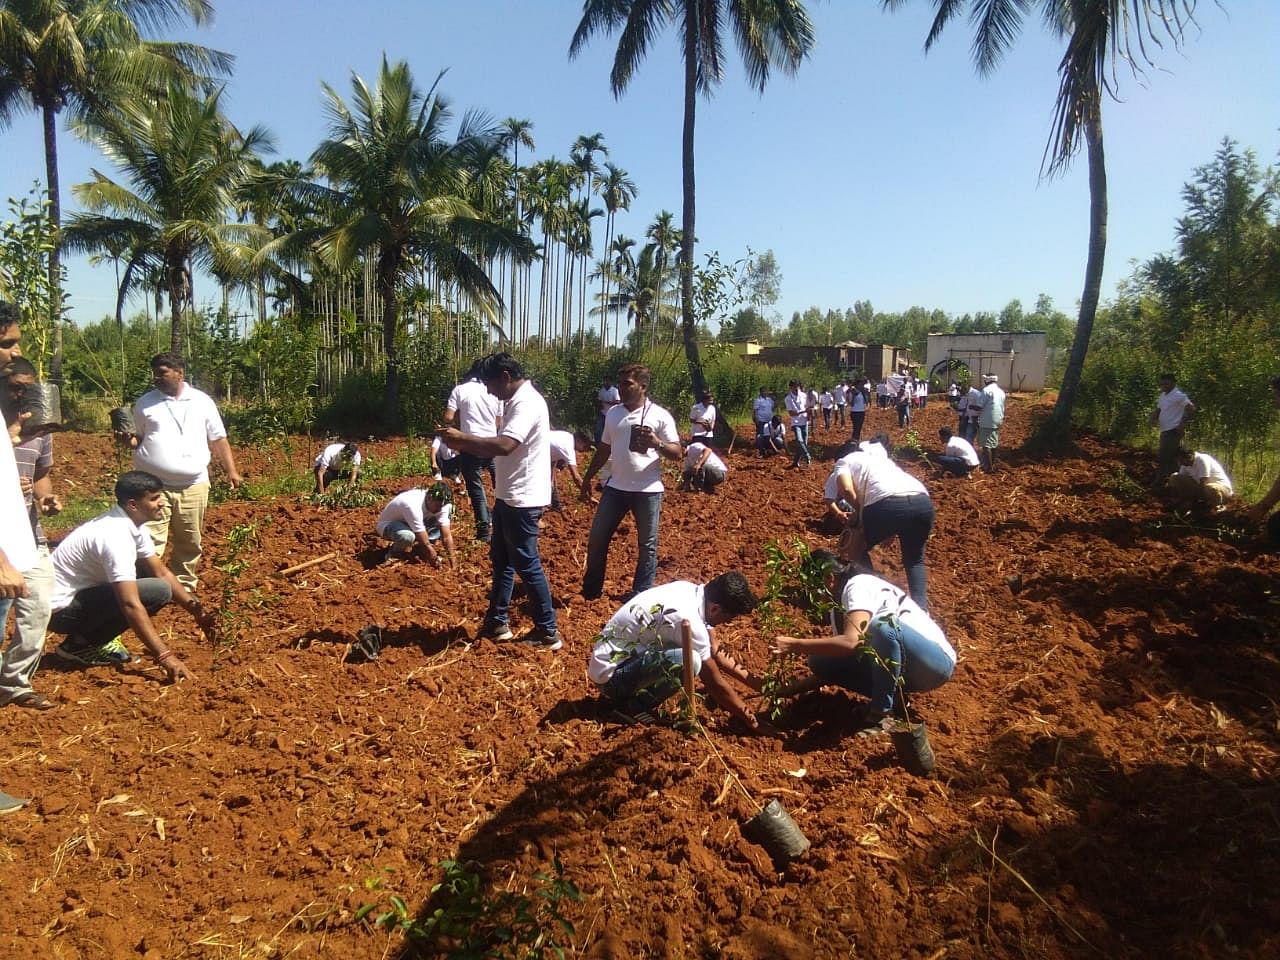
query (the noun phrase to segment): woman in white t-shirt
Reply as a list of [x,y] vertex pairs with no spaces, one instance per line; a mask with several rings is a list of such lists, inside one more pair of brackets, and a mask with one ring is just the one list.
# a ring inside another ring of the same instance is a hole
[[784,692],[791,695],[829,684],[852,690],[869,698],[856,719],[857,729],[873,731],[892,715],[906,716],[906,694],[934,690],[952,678],[957,654],[936,622],[897,586],[872,575],[856,573],[853,567],[837,568],[834,556],[827,551],[815,551],[814,556],[833,565],[829,586],[840,601],[833,617],[833,634],[829,637],[802,638],[781,636],[770,642],[773,654],[799,653],[806,655],[813,675],[794,684]]
[[444,563],[434,545],[434,541],[441,541],[448,552],[451,567],[457,569],[457,556],[451,532],[452,494],[448,485],[443,482],[436,482],[427,489],[413,489],[397,495],[382,510],[376,522],[376,530],[379,536],[391,542],[385,558],[406,559],[420,546],[428,562],[438,568]]
[[[872,571],[869,551],[880,543],[895,536],[899,539],[903,564],[911,597],[923,609],[927,610],[927,572],[924,560],[924,550],[934,522],[934,506],[924,485],[893,462],[891,444],[886,436],[878,442],[889,456],[880,456],[859,449],[836,462],[838,492],[845,501],[856,507],[863,543],[860,551],[856,547],[858,537],[852,533],[843,543],[853,542],[855,547],[842,547],[841,560],[858,563]],[[845,555],[852,552],[861,552],[861,556]]]

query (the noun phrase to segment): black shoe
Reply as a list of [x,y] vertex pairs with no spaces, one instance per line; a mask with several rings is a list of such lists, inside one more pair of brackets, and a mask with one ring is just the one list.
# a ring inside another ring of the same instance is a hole
[[529,648],[552,652],[560,650],[564,644],[558,630],[549,634],[544,631],[536,629],[518,641],[518,645]]
[[514,636],[507,623],[486,622],[482,627],[478,633],[477,638],[490,640],[498,642],[510,641]]

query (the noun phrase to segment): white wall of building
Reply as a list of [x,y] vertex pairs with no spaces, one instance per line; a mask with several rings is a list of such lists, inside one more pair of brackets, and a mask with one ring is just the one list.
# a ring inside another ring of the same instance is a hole
[[1045,388],[1049,367],[1046,334],[1042,332],[997,333],[928,334],[925,372],[932,370],[935,365],[949,358],[957,359],[966,363],[975,379],[989,373],[997,374],[1002,388],[1013,391],[1036,391]]

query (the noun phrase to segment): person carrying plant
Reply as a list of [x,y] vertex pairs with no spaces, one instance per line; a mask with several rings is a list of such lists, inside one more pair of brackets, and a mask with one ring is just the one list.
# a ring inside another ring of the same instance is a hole
[[873,570],[868,551],[894,536],[898,538],[910,595],[921,608],[927,610],[927,572],[923,554],[934,522],[933,503],[924,485],[893,462],[891,445],[885,437],[880,443],[888,456],[879,456],[860,449],[840,459],[835,467],[839,496],[856,509],[857,523],[850,522],[841,540],[840,559],[844,562],[856,562],[868,570]]
[[1169,477],[1169,490],[1177,509],[1203,508],[1215,513],[1226,511],[1226,502],[1234,493],[1230,478],[1220,463],[1209,454],[1180,447],[1178,451],[1179,471]]
[[316,458],[314,462],[314,474],[317,494],[323,494],[328,485],[339,479],[346,479],[354,485],[358,480],[362,459],[362,455],[355,442],[336,442],[327,445]]
[[871,574],[859,573],[853,565],[840,567],[830,551],[815,551],[813,555],[830,566],[828,587],[837,599],[832,636],[805,638],[779,636],[770,641],[771,653],[779,657],[794,653],[805,655],[812,675],[791,683],[780,694],[791,697],[827,685],[841,686],[868,698],[853,717],[859,735],[879,733],[897,708],[901,719],[907,720],[907,694],[935,690],[952,677],[957,654],[936,622],[900,588]]
[[[39,517],[57,514],[63,507],[53,491],[50,474],[53,461],[51,433],[42,431],[24,440],[20,438],[13,448],[30,524],[37,547],[37,562],[23,574],[28,596],[14,600],[15,623],[11,643],[0,659],[0,706],[7,704],[38,710],[52,710],[58,704],[33,689],[32,682],[42,655],[46,630],[50,616],[50,598],[53,582],[53,568],[49,547]],[[14,356],[3,370],[3,385],[0,389],[0,409],[10,430],[21,427],[20,413],[27,391],[36,381],[36,368],[25,358]]]
[[158,476],[142,471],[127,471],[115,483],[116,507],[73,530],[53,552],[54,583],[52,592],[50,630],[67,636],[54,655],[67,662],[81,666],[127,663],[133,658],[118,635],[130,627],[173,682],[193,678],[180,657],[159,637],[150,616],[173,601],[189,613],[208,638],[216,629],[216,615],[206,611],[192,592],[160,560],[149,533],[150,525],[163,515],[167,507],[165,484]]
[[656,574],[660,516],[664,487],[660,460],[679,460],[683,452],[675,420],[667,410],[648,399],[651,370],[643,364],[628,364],[618,371],[617,384],[622,400],[607,413],[603,436],[580,484],[580,498],[585,502],[596,502],[589,483],[607,462],[613,471],[603,488],[589,534],[581,592],[586,600],[598,599],[603,589],[609,544],[623,518],[630,512],[635,519],[637,556],[631,591],[635,595],[651,588]]
[[226,429],[213,399],[185,381],[186,361],[174,353],[159,353],[150,360],[155,388],[138,399],[134,411],[134,432],[117,434],[119,439],[133,448],[133,468],[158,476],[164,485],[163,509],[148,527],[157,555],[163,556],[167,545],[171,547],[168,566],[189,591],[197,588],[196,568],[202,553],[203,524],[208,503],[210,486],[208,468],[211,459],[218,459],[233,490],[243,482],[227,437]]
[[448,484],[438,480],[426,489],[412,489],[396,496],[381,511],[375,526],[378,535],[391,543],[383,559],[408,559],[416,548],[420,548],[426,560],[433,566],[439,568],[444,564],[433,542],[441,541],[448,553],[451,569],[457,569],[457,556],[451,532],[452,494]]
[[588,678],[595,684],[603,700],[617,709],[614,717],[626,723],[655,722],[654,710],[681,689],[683,664],[682,621],[690,622],[692,641],[692,672],[700,679],[711,698],[752,729],[759,727],[756,718],[726,679],[726,675],[756,690],[760,685],[715,646],[712,628],[753,612],[758,602],[743,574],[731,570],[702,585],[686,581],[663,584],[637,594],[613,614],[595,640],[587,665]]

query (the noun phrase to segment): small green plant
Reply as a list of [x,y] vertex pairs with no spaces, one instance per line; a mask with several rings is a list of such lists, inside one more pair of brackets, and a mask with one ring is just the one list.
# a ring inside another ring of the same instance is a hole
[[[796,629],[795,618],[780,609],[779,601],[785,601],[801,607],[813,623],[824,624],[836,603],[827,584],[832,567],[824,558],[816,557],[804,541],[797,537],[792,539],[789,551],[775,540],[764,545],[767,578],[764,595],[757,609],[762,635],[767,639]],[[765,701],[767,715],[776,720],[784,710],[786,698],[782,692],[798,677],[796,656],[787,655],[771,657],[762,676],[761,693]]]
[[249,565],[248,555],[258,544],[259,528],[270,521],[268,517],[255,522],[235,525],[229,531],[221,552],[214,560],[213,565],[224,577],[218,596],[218,605],[214,612],[216,622],[214,642],[221,647],[231,647],[238,643],[244,630],[251,622],[251,617],[236,601],[239,594],[239,580]]
[[897,447],[899,454],[904,454],[912,458],[928,462],[928,452],[918,432],[913,428],[908,430]]
[[792,653],[771,657],[762,676],[760,692],[764,699],[766,712],[771,721],[778,719],[784,711],[787,699],[786,689],[799,675],[797,667],[800,658]]
[[1117,499],[1124,501],[1132,501],[1144,498],[1147,494],[1145,489],[1122,465],[1116,465],[1101,479],[1100,486]]
[[379,502],[380,498],[378,494],[370,490],[363,489],[359,479],[351,481],[336,481],[323,493],[311,494],[310,502],[333,510],[342,509],[351,509],[371,506]]
[[[369,923],[388,932],[399,929],[415,940],[429,940],[437,955],[454,960],[543,960],[549,956],[563,960],[575,927],[562,911],[563,903],[582,901],[582,894],[565,875],[559,856],[553,859],[551,874],[540,871],[532,876],[536,888],[532,896],[512,890],[488,891],[477,865],[453,860],[440,861],[443,878],[431,888],[431,913],[415,917],[402,897],[392,894],[358,908],[355,921]],[[384,893],[384,868],[383,874],[365,879],[365,889],[372,893]]]

